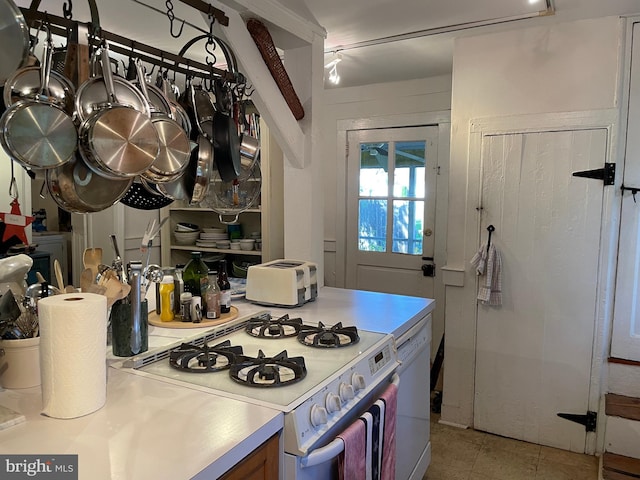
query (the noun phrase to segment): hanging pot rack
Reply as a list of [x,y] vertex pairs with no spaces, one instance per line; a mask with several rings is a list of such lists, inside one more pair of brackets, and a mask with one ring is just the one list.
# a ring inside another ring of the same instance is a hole
[[[170,71],[183,74],[187,76],[209,79],[213,76],[235,83],[238,81],[236,73],[220,69],[208,64],[200,62],[156,48],[126,37],[105,30],[100,27],[98,12],[95,0],[88,0],[92,19],[89,23],[89,42],[91,46],[98,47],[103,40],[109,41],[109,50],[129,57],[133,55],[145,63],[149,63]],[[71,19],[39,11],[40,0],[33,0],[28,8],[21,8],[24,18],[31,29],[40,22],[47,22],[52,33],[66,38],[68,31],[82,23]],[[178,0],[181,2],[209,16],[223,26],[228,26],[229,19],[222,11],[201,0]],[[65,16],[68,11],[65,3]]]

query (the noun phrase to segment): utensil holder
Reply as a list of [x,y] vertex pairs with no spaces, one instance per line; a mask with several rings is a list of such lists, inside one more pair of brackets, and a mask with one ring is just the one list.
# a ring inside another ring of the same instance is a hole
[[[119,301],[112,306],[111,311],[112,349],[115,356],[124,357],[128,357],[142,353],[148,350],[148,305],[147,300],[140,302],[139,315],[134,314],[134,303],[126,303]],[[133,345],[139,346],[139,351],[134,351]]]
[[31,338],[4,340],[0,340],[0,386],[7,389],[18,389],[34,387],[41,385],[40,362],[40,337],[35,337]]

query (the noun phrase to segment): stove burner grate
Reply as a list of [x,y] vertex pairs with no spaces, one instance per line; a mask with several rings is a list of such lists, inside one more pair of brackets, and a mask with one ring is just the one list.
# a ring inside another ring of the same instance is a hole
[[232,379],[238,383],[253,387],[259,387],[266,388],[284,386],[295,383],[301,380],[305,377],[307,372],[304,359],[303,357],[289,357],[286,350],[273,357],[266,357],[261,349],[256,358],[243,356],[236,358],[236,362],[231,367],[229,373]]
[[214,372],[228,369],[235,362],[237,357],[242,355],[243,351],[242,346],[231,346],[229,339],[210,348],[206,343],[202,347],[184,343],[170,352],[169,358],[171,367],[193,373],[203,373]]
[[259,318],[255,317],[248,320],[246,328],[246,332],[254,337],[271,339],[292,337],[297,335],[303,326],[301,318],[289,318],[288,313],[283,316],[275,319],[270,315],[266,318]]
[[358,343],[359,339],[357,328],[353,326],[343,327],[341,322],[331,327],[327,327],[320,321],[318,327],[305,326],[300,332],[297,337],[299,342],[305,345],[320,348],[337,348],[349,346]]

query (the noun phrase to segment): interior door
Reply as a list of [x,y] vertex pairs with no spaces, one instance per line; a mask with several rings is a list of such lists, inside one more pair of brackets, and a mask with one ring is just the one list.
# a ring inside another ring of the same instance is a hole
[[346,286],[350,288],[418,296],[434,297],[433,276],[425,276],[424,265],[428,274],[435,273],[433,262],[435,238],[435,213],[438,127],[430,126],[352,131],[348,133],[347,251]]
[[503,305],[498,307],[478,304],[474,416],[474,428],[504,436],[583,453],[587,442],[585,426],[558,417],[557,413],[584,414],[589,410],[597,410],[597,404],[589,408],[589,393],[596,306],[596,296],[603,189],[603,181],[572,176],[572,172],[602,168],[606,159],[607,131],[602,129],[484,136],[482,142],[482,216],[480,236],[486,241],[486,227],[492,223],[495,227],[491,240],[501,252],[503,269]]

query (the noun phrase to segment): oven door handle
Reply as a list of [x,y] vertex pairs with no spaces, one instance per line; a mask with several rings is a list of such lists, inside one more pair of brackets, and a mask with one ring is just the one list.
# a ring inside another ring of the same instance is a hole
[[[300,458],[300,467],[305,468],[315,466],[330,460],[334,458],[344,451],[344,441],[338,437],[325,446],[316,449],[304,457]],[[398,387],[400,382],[400,378],[398,374],[394,373],[391,378],[390,384],[391,383]]]

